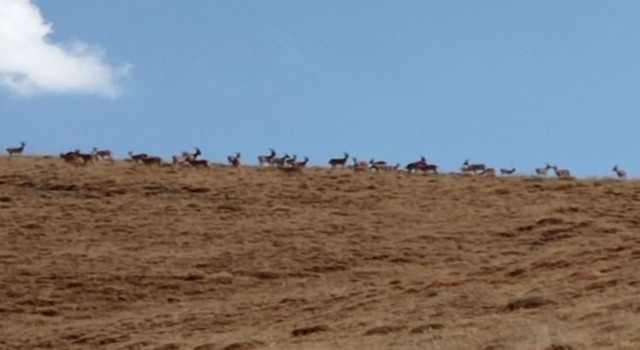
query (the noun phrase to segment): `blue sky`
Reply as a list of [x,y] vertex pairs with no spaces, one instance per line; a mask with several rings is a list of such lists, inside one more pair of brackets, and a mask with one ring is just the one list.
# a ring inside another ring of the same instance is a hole
[[[98,2],[67,0],[32,2],[54,30],[45,37],[48,43],[65,47],[81,40],[101,55],[102,65],[126,72],[100,88],[79,86],[68,91],[44,90],[23,94],[4,86],[0,92],[0,139],[6,147],[25,140],[31,153],[56,153],[71,149],[110,148],[123,158],[129,150],[168,156],[199,145],[207,159],[223,162],[228,154],[241,151],[246,162],[255,163],[256,156],[273,147],[278,151],[310,157],[313,164],[322,164],[346,151],[361,159],[377,158],[404,164],[423,155],[446,170],[456,170],[465,158],[499,167],[515,167],[527,173],[547,162],[569,168],[578,175],[610,175],[614,163],[634,174],[640,171],[636,133],[640,125],[640,1],[396,1],[189,1],[114,0]],[[28,0],[1,0],[28,4]]]

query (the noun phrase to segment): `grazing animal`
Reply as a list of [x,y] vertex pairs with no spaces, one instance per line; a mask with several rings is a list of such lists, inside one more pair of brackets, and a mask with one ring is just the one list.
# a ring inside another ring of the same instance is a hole
[[463,164],[461,168],[462,172],[474,172],[475,175],[479,172],[484,172],[486,165],[482,163],[476,163],[470,164],[468,159],[466,159]]
[[180,155],[176,155],[172,156],[172,164],[175,165],[182,164],[186,163],[189,156],[187,152],[182,152],[182,154]]
[[364,167],[365,169],[368,168],[368,163],[365,161],[358,161],[357,158],[353,157],[352,159],[354,164],[353,165],[352,167],[354,168],[359,167]]
[[369,167],[367,163],[366,165],[366,161],[363,165],[361,162],[358,162],[358,163],[352,166],[352,168],[354,171],[355,172],[363,172],[369,170]]
[[546,176],[548,172],[549,169],[551,169],[551,167],[549,164],[545,164],[545,167],[536,168],[535,171],[536,174],[539,175]]
[[373,169],[377,172],[382,171],[394,171],[398,169],[399,169],[400,165],[398,162],[395,166],[389,164],[383,163],[374,163],[371,165],[371,169]]
[[553,169],[557,177],[562,178],[569,178],[571,177],[570,172],[568,169],[558,169],[558,167],[554,165],[550,168]]
[[303,170],[304,166],[290,165],[292,166],[280,166],[276,168],[283,172],[289,174],[298,173],[302,173],[302,168]]
[[187,160],[187,162],[195,168],[205,167],[208,168],[209,166],[209,164],[207,160],[203,159],[198,160],[192,159]]
[[503,175],[512,175],[517,170],[514,168],[509,169],[503,168],[500,169],[500,174]]
[[369,162],[369,163],[371,166],[376,165],[385,165],[387,164],[386,161],[376,161],[373,159],[372,158]]
[[98,150],[97,147],[93,147],[92,152],[93,155],[96,160],[102,159],[103,160],[108,160],[113,163],[112,152],[109,150]]
[[142,163],[142,160],[148,158],[149,156],[149,155],[145,153],[133,154],[133,152],[129,151],[128,154],[133,161],[137,163]]
[[85,163],[83,164],[93,163],[95,160],[95,156],[92,152],[91,154],[85,153],[81,153],[81,152],[78,148],[75,152],[76,156],[81,159]]
[[77,155],[78,151],[77,150],[75,151],[71,151],[64,153],[60,153],[61,158],[68,157],[78,156]]
[[335,168],[339,166],[343,168],[344,168],[345,165],[349,157],[349,154],[346,152],[342,152],[344,153],[344,157],[342,158],[333,158],[328,161],[330,162],[328,162],[331,167],[331,168]]
[[242,153],[238,152],[234,155],[229,155],[228,158],[228,162],[234,167],[239,167],[241,164],[240,158],[241,160],[241,154]]
[[140,160],[143,164],[148,166],[151,165],[158,165],[158,166],[162,165],[162,159],[161,157],[153,156],[152,157],[148,157],[142,158]]
[[480,175],[487,176],[495,176],[495,169],[493,168],[485,168],[480,174]]
[[262,166],[264,163],[271,164],[273,158],[274,159],[276,157],[276,153],[274,149],[270,148],[270,154],[268,155],[262,155],[258,156],[258,160],[260,165]]
[[79,157],[75,150],[70,152],[64,153],[60,153],[60,158],[61,158],[67,163],[69,163],[75,165],[83,165],[85,164],[83,160]]
[[26,145],[26,143],[25,142],[21,142],[21,146],[17,147],[9,147],[5,149],[11,158],[14,154],[19,155],[23,152]]
[[612,170],[613,171],[615,172],[618,178],[625,179],[627,178],[627,173],[625,170],[621,169],[616,165],[615,165]]

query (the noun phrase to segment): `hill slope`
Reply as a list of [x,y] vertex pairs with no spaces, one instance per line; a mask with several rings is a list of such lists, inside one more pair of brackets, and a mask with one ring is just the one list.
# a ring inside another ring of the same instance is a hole
[[145,167],[123,162],[76,168],[56,159],[29,157],[2,159],[0,167],[0,348],[105,349],[518,349],[640,349],[640,276],[635,271],[640,258],[640,183],[635,181],[538,179],[529,177],[498,178],[361,173],[324,169],[308,169],[302,174],[285,174],[275,170],[249,167],[239,170],[222,167],[206,170]]

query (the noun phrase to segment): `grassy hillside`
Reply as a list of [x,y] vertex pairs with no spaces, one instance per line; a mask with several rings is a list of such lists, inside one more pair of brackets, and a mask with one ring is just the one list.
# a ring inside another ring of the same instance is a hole
[[640,349],[640,273],[640,182],[609,180],[565,180],[524,177],[425,176],[402,173],[354,173],[347,170],[307,169],[301,174],[285,174],[273,169],[252,167],[200,169],[141,166],[125,162],[74,168],[57,158],[25,157],[0,159],[0,349],[19,349],[289,349]]

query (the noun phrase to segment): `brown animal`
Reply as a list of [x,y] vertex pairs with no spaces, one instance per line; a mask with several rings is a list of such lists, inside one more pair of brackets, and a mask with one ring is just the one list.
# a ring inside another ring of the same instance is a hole
[[398,163],[394,166],[384,163],[374,163],[371,165],[371,169],[373,169],[377,172],[382,171],[394,171],[400,168],[400,164]]
[[424,165],[428,164],[427,163],[427,161],[425,157],[423,156],[421,156],[420,160],[407,164],[405,168],[410,173],[413,171],[423,170]]
[[302,173],[304,166],[293,165],[289,166],[280,166],[276,168],[283,172],[289,174],[298,173]]
[[80,165],[85,165],[84,161],[80,158],[76,152],[77,151],[73,151],[65,153],[60,153],[60,158],[61,158],[67,163],[72,164],[77,166]]
[[194,147],[196,152],[192,153],[191,153],[184,151],[179,155],[174,155],[172,158],[172,164],[176,165],[181,164],[187,164],[189,160],[196,160],[199,155],[201,155],[201,151],[198,147]]
[[425,163],[421,165],[420,165],[418,169],[416,170],[419,170],[425,173],[432,172],[438,175],[438,166],[434,164],[429,164]]
[[84,164],[92,163],[95,161],[95,157],[93,154],[85,153],[80,153],[82,152],[78,149],[77,148],[74,152],[78,158],[82,160]]
[[174,165],[183,164],[187,162],[187,159],[189,156],[187,152],[182,152],[182,154],[172,156],[172,164]]
[[161,157],[154,156],[150,157],[140,158],[141,163],[148,166],[152,165],[156,165],[161,166],[162,164],[162,159]]
[[133,154],[133,152],[129,151],[128,154],[133,161],[137,163],[142,163],[142,160],[148,158],[149,156],[149,155],[145,153]]
[[368,165],[357,164],[353,166],[352,167],[355,173],[356,172],[363,172],[369,170],[369,169]]
[[480,174],[480,175],[489,176],[495,176],[495,169],[493,168],[485,168]]
[[365,169],[368,168],[368,163],[365,161],[358,161],[357,158],[353,157],[352,159],[354,164],[353,165],[352,167],[354,168],[359,167],[364,167]]
[[462,172],[474,172],[475,175],[479,172],[483,172],[485,170],[486,166],[485,164],[479,163],[471,164],[467,158],[463,164],[461,168]]
[[188,163],[195,168],[201,168],[201,167],[205,168],[209,168],[209,164],[207,160],[204,159],[200,160],[190,160],[192,159],[188,160]]
[[25,142],[21,142],[21,146],[17,147],[10,147],[6,148],[6,150],[8,153],[11,158],[14,154],[18,155],[22,154],[26,145],[26,143]]
[[105,160],[105,159],[111,161],[109,162],[113,162],[112,153],[110,150],[98,150],[97,147],[93,147],[92,152],[93,155],[96,160],[102,159]]

